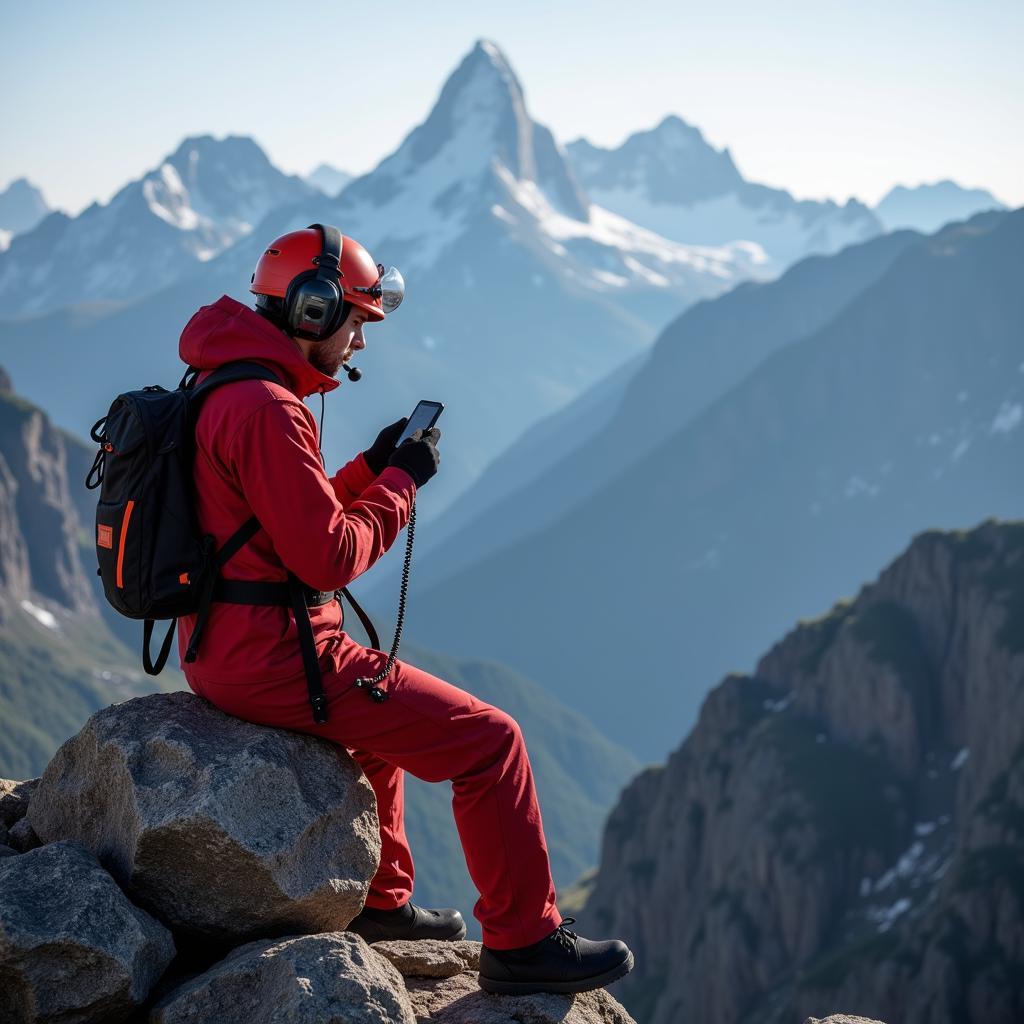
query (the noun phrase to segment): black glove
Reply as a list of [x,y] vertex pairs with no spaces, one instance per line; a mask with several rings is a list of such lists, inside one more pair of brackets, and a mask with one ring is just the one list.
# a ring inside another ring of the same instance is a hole
[[363,452],[365,460],[373,473],[378,476],[388,464],[388,459],[393,452],[397,441],[408,422],[408,417],[403,417],[402,419],[382,429],[371,447]]
[[439,429],[435,427],[427,431],[417,430],[397,448],[390,458],[389,465],[403,469],[412,477],[417,487],[421,487],[436,474],[440,460],[436,445],[441,435]]

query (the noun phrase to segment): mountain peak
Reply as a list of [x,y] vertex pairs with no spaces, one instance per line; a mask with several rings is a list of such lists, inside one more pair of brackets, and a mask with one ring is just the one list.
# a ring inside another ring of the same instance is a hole
[[15,178],[5,189],[0,190],[0,229],[4,229],[16,234],[30,230],[40,222],[50,211],[42,192],[24,177]]
[[[384,237],[391,241],[429,236],[432,244],[414,247],[425,266],[444,240],[454,236],[472,209],[489,209],[506,194],[507,179],[536,186],[554,209],[576,219],[586,221],[588,205],[550,131],[530,119],[519,80],[503,52],[493,42],[481,38],[465,56],[446,81],[428,118],[410,133],[397,150],[373,170],[344,189],[338,214],[355,231],[357,223],[367,239]],[[364,227],[356,218],[356,211],[373,209],[373,217]]]
[[744,182],[727,149],[717,150],[706,141],[701,131],[675,114],[664,117],[654,128],[631,134],[617,149],[609,150],[594,146],[585,139],[576,140],[568,148],[574,167],[582,183],[589,191],[642,190],[655,202],[693,203],[733,191],[743,186]]

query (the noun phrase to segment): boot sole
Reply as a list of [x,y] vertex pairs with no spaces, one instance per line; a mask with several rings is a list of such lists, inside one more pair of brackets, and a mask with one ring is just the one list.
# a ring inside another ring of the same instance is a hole
[[366,930],[371,932],[369,936],[365,935],[352,929],[353,933],[360,934],[368,944],[384,941],[422,941],[426,940],[445,941],[458,941],[464,939],[467,933],[467,927],[464,921],[457,931],[447,934],[420,935],[416,936],[409,935],[389,934],[383,929]]
[[602,974],[573,981],[560,982],[556,981],[505,981],[478,975],[478,984],[483,990],[493,994],[510,995],[523,995],[537,993],[574,994],[605,987],[633,970],[634,958],[631,951],[624,961]]

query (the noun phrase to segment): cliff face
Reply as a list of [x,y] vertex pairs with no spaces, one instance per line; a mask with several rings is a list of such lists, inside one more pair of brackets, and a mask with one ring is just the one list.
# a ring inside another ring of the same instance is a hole
[[35,593],[79,614],[95,615],[91,589],[80,558],[78,540],[80,522],[68,481],[68,460],[65,437],[41,410],[13,394],[7,374],[0,376],[0,595],[14,601],[30,600]]
[[970,532],[925,532],[869,586],[816,621],[802,622],[760,660],[753,676],[730,676],[708,695],[693,732],[665,765],[648,769],[626,789],[607,823],[600,867],[581,921],[626,939],[636,951],[637,968],[622,987],[623,1001],[642,1024],[698,1019],[714,1024],[780,1020],[843,1009],[909,1024],[1024,1020],[1024,524],[988,521]]

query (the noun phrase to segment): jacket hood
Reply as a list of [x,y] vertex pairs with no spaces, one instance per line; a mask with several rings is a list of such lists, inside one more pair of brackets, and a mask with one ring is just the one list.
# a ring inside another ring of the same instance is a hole
[[307,360],[296,342],[255,311],[224,294],[217,302],[201,307],[192,317],[182,332],[179,344],[179,356],[184,362],[201,370],[213,370],[226,363],[241,360],[255,361],[282,375],[283,381],[300,399],[314,393],[330,391],[339,386],[339,381],[319,371]]

